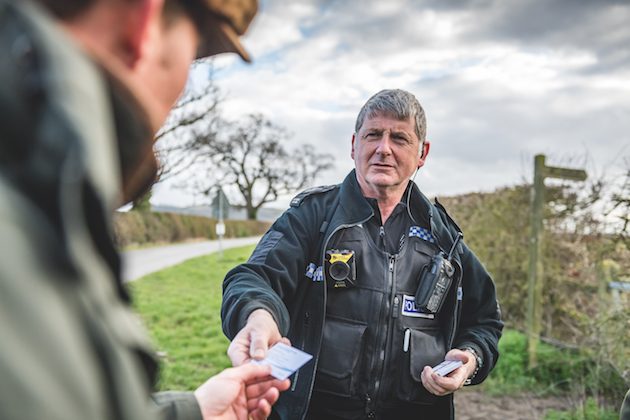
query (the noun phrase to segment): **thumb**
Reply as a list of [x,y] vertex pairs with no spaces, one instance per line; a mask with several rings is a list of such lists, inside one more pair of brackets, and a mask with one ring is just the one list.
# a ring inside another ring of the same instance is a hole
[[266,334],[262,334],[258,331],[253,331],[251,338],[250,355],[252,359],[261,360],[266,357],[268,349],[268,344],[269,340]]

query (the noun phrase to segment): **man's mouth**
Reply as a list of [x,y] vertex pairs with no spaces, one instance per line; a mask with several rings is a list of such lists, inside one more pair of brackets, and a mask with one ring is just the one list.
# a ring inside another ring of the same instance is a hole
[[372,166],[378,169],[388,169],[393,167],[393,166],[388,164],[382,163],[373,163]]

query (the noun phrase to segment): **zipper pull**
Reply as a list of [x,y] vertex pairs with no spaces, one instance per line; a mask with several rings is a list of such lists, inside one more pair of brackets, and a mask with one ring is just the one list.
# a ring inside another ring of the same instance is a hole
[[394,260],[395,260],[394,256],[389,255],[389,271],[392,272],[394,271]]
[[396,318],[398,317],[399,307],[399,299],[397,295],[394,300],[392,318]]
[[366,398],[366,402],[365,413],[367,414],[368,418],[374,418],[374,413],[372,410],[372,401],[369,395],[369,394],[366,393],[365,398]]

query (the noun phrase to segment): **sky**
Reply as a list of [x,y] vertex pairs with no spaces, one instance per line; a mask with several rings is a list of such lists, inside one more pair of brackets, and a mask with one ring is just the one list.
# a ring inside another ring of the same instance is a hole
[[[630,155],[630,0],[372,0],[350,1],[304,0],[260,0],[260,10],[242,41],[254,61],[249,65],[233,54],[213,59],[213,78],[225,98],[220,108],[226,117],[236,119],[250,113],[261,113],[293,134],[292,144],[311,143],[320,151],[336,155],[335,168],[319,175],[313,185],[340,183],[355,165],[349,154],[356,116],[365,101],[382,89],[401,88],[415,94],[427,116],[427,139],[432,146],[425,165],[414,179],[427,197],[491,191],[532,179],[534,155],[547,154],[547,165],[585,168],[591,177],[612,176],[622,171],[623,158]],[[152,203],[182,206],[198,204],[202,201],[165,183],[154,188]],[[207,83],[207,69],[198,65],[190,82],[197,87]],[[275,202],[271,207],[286,208],[292,194]]]

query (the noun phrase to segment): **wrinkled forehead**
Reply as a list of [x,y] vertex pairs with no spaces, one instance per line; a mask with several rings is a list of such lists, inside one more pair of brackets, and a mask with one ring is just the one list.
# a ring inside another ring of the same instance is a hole
[[375,110],[366,114],[361,127],[360,130],[379,127],[387,126],[399,131],[410,131],[410,133],[415,135],[415,120],[413,116],[410,116],[406,118],[401,118],[393,113]]

